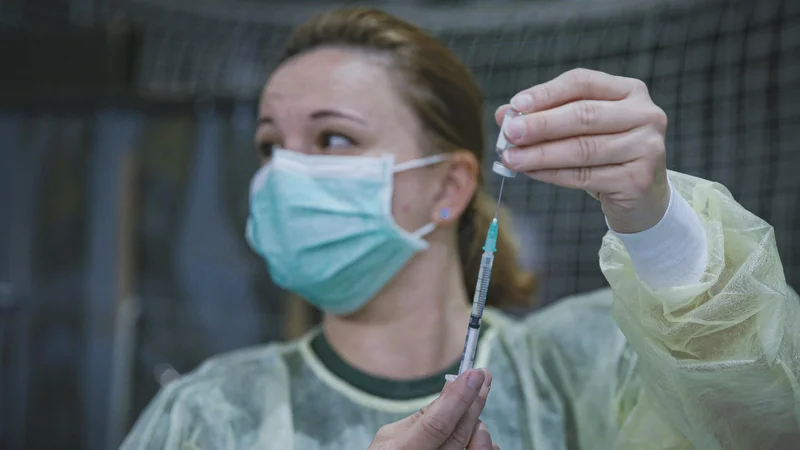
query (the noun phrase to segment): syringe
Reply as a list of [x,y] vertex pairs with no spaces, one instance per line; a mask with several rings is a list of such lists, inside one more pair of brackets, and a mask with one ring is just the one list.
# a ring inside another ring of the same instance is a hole
[[[482,318],[486,300],[496,248],[496,243],[498,235],[498,226],[497,213],[502,195],[505,179],[514,177],[517,173],[508,168],[500,161],[495,161],[492,168],[493,172],[503,176],[500,187],[495,215],[487,233],[476,286],[465,344],[459,368],[458,375],[449,374],[445,376],[446,380],[453,381],[461,374],[473,368],[476,356]],[[506,112],[496,144],[496,151],[499,157],[502,157],[502,153],[513,146],[507,142],[504,132],[509,120],[521,114],[510,107]]]
[[[496,244],[498,233],[498,222],[496,216],[492,221],[486,237],[475,291],[465,344],[458,372],[459,375],[474,367],[475,359],[476,356],[482,318],[485,305],[496,248]],[[447,381],[454,381],[458,375],[446,375]]]

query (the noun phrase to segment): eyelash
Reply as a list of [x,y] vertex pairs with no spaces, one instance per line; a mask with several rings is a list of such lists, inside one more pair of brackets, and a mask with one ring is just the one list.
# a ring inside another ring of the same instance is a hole
[[[332,137],[340,137],[348,141],[349,145],[353,147],[357,145],[356,141],[343,133],[335,132],[322,132],[319,136],[317,144],[320,148],[327,149],[329,148],[326,141]],[[258,149],[263,158],[267,158],[271,157],[275,146],[275,144],[271,142],[262,142],[258,144]]]
[[258,148],[259,152],[263,158],[268,158],[272,156],[274,144],[270,142],[262,142],[258,144]]

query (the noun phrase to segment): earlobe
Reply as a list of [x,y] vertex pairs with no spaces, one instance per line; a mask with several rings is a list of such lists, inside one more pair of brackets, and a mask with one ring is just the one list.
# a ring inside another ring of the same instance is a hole
[[440,226],[448,224],[451,220],[451,209],[448,207],[441,207],[438,209],[438,213],[434,213],[434,218],[433,222],[436,226],[440,227]]
[[447,172],[444,179],[444,184],[436,202],[436,208],[433,212],[433,220],[439,227],[457,221],[470,202],[477,188],[478,166],[475,156],[470,151],[458,151],[452,153],[448,160]]

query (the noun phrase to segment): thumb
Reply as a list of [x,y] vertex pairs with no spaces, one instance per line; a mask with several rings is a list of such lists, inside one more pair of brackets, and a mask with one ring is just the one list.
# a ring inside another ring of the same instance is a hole
[[448,387],[456,381],[456,375],[446,375],[447,380],[439,396],[428,404],[413,414],[391,424],[392,429],[399,432],[408,430],[426,414],[441,397],[442,393],[448,390]]
[[403,447],[424,450],[436,450],[449,439],[458,423],[477,398],[485,378],[484,371],[473,369],[463,374],[454,382],[446,386],[439,397],[433,402],[412,416],[413,420]]

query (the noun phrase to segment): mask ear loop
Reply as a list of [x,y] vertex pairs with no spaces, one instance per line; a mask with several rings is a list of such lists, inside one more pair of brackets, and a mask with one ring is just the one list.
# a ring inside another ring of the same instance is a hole
[[[427,166],[439,163],[447,159],[448,155],[446,154],[439,154],[408,161],[394,165],[393,172],[396,173]],[[434,222],[430,222],[411,233],[414,237],[421,238],[429,234],[435,230],[437,226]]]
[[408,161],[394,165],[393,172],[396,173],[413,169],[427,166],[439,163],[447,159],[447,154],[438,154]]
[[429,234],[435,230],[436,229],[436,225],[434,222],[430,222],[412,233],[415,237],[421,238]]

